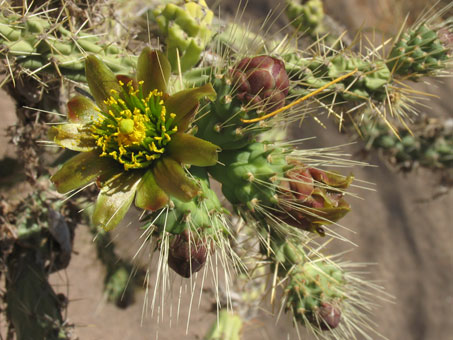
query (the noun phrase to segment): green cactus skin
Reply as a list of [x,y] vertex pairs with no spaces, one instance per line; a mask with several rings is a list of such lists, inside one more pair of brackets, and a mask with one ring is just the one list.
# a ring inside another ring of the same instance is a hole
[[286,8],[285,12],[292,25],[298,29],[302,32],[306,32],[312,36],[316,36],[316,34],[324,30],[322,26],[323,21],[324,17],[324,13],[323,4],[321,0],[310,0],[306,1],[302,4],[292,0],[286,0]]
[[364,137],[365,147],[368,150],[375,148],[384,151],[390,158],[391,162],[409,171],[415,162],[425,167],[435,169],[444,169],[453,167],[453,122],[448,120],[442,124],[433,119],[428,119],[422,120],[413,127],[413,135],[405,129],[398,129],[399,138],[389,129],[388,125],[382,122],[373,122],[368,115],[365,115],[360,129]]
[[[337,326],[331,323],[327,326],[318,316],[320,308],[323,304],[327,304],[335,306],[341,315],[341,302],[346,299],[345,287],[346,283],[344,271],[332,262],[325,259],[317,258],[308,258],[302,244],[288,237],[287,238],[271,233],[269,244],[263,245],[261,249],[263,254],[267,256],[272,261],[273,270],[278,269],[278,275],[281,279],[286,278],[286,284],[284,290],[284,294],[286,298],[285,306],[287,312],[291,312],[296,320],[302,324],[310,323],[321,329],[335,328]],[[266,231],[262,228],[261,232],[264,233],[264,240],[268,238]]]
[[172,197],[169,206],[152,214],[147,218],[148,222],[142,229],[153,230],[152,234],[156,239],[161,249],[167,248],[162,242],[169,242],[168,265],[183,277],[188,278],[203,267],[209,253],[213,253],[216,248],[221,248],[223,256],[230,256],[231,252],[228,240],[231,232],[225,221],[225,214],[228,213],[221,205],[216,193],[209,186],[209,180],[205,169],[195,167],[191,167],[191,175],[200,183],[200,192],[195,198],[187,203]]
[[231,84],[231,80],[226,75],[221,77],[217,77],[213,81],[213,86],[217,94],[217,99],[203,106],[198,114],[199,119],[195,121],[197,127],[197,131],[196,135],[201,138],[215,143],[224,150],[238,149],[244,147],[253,141],[257,135],[269,129],[268,125],[264,122],[251,124],[244,123],[240,120],[254,118],[258,115],[257,110],[250,108],[246,108],[234,95],[234,84]]
[[2,46],[2,58],[7,57],[10,63],[34,72],[43,73],[51,73],[62,75],[71,80],[85,82],[84,59],[87,54],[94,53],[102,58],[105,63],[116,73],[128,75],[133,73],[136,65],[137,58],[129,55],[121,48],[113,44],[102,43],[99,37],[81,31],[76,36],[59,23],[54,24],[47,19],[39,16],[21,16],[11,12],[7,16],[0,15],[0,46]]
[[[256,142],[238,150],[232,150],[221,152],[218,165],[208,168],[209,173],[222,184],[222,191],[224,195],[240,214],[243,214],[246,219],[248,214],[259,221],[268,220],[269,216],[272,216],[268,222],[278,229],[283,228],[288,225],[324,236],[324,230],[321,225],[330,224],[337,221],[350,211],[350,205],[342,198],[342,190],[348,187],[352,180],[352,176],[345,177],[332,173],[328,174],[318,170],[311,169],[313,173],[318,172],[320,176],[311,177],[306,167],[291,157],[291,148],[284,149],[260,142]],[[296,169],[293,174],[290,169]]]
[[[158,233],[168,232],[172,234],[179,234],[187,229],[199,228],[193,232],[202,232],[207,235],[218,235],[219,231],[226,233],[228,232],[224,227],[218,217],[222,214],[226,212],[222,207],[216,193],[209,187],[209,183],[206,172],[200,168],[195,167],[191,167],[191,174],[200,182],[200,191],[199,195],[189,202],[184,202],[173,197],[171,199],[172,203],[167,214],[160,211],[153,213],[149,218],[152,224],[158,226]],[[150,227],[148,223],[144,228]]]
[[208,169],[209,173],[217,180],[222,183],[222,191],[226,198],[234,205],[246,207],[253,212],[257,203],[267,206],[275,206],[278,202],[277,196],[278,188],[278,182],[276,178],[283,177],[284,172],[293,166],[288,166],[285,157],[287,153],[284,149],[269,147],[263,143],[257,142],[248,145],[242,149],[222,152],[219,156],[219,164]]
[[225,309],[222,309],[219,314],[218,319],[214,321],[210,329],[204,338],[204,340],[240,340],[240,334],[243,324],[243,322],[240,316]]
[[438,36],[438,30],[430,29],[428,24],[424,23],[405,31],[397,41],[390,52],[387,64],[390,70],[399,75],[408,77],[414,80],[422,76],[433,75],[446,67],[446,63],[450,60],[449,54],[450,50],[442,44]]
[[322,96],[323,101],[330,103],[334,100],[334,103],[357,102],[372,100],[380,102],[386,100],[386,85],[390,84],[392,80],[390,71],[384,62],[377,60],[374,62],[367,61],[358,56],[341,54],[331,57],[317,57],[305,59],[300,57],[297,53],[288,53],[283,57],[285,61],[287,71],[290,76],[297,78],[298,85],[292,91],[302,96],[322,86],[344,74],[348,73],[357,69],[359,73],[351,77],[326,89]]
[[[170,3],[157,7],[153,12],[154,19],[157,23],[167,45],[167,54],[173,70],[176,71],[180,68],[182,72],[188,70],[199,62],[201,55],[208,43],[213,33],[211,29],[211,25],[214,14],[208,7],[204,0],[199,0],[195,1],[179,1],[175,3]],[[179,66],[178,64],[178,54],[179,56]]]

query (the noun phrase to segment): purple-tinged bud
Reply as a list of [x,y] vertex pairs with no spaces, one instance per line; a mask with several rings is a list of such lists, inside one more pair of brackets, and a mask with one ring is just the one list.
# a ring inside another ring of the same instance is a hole
[[182,233],[174,236],[170,244],[168,260],[168,265],[176,272],[183,277],[188,278],[194,273],[198,272],[203,266],[205,264],[208,253],[207,245],[204,240],[198,240],[192,233],[185,229]]
[[319,324],[321,330],[328,330],[336,328],[339,324],[341,320],[341,312],[339,308],[331,304],[326,302],[322,302],[320,307],[316,312],[317,317]]
[[349,205],[343,198],[343,194],[342,189],[347,188],[352,180],[352,176],[347,177],[313,168],[308,167],[301,163],[295,161],[292,163],[294,167],[285,173],[285,179],[280,182],[280,191],[278,196],[282,210],[278,217],[284,222],[295,227],[300,229],[317,233],[324,236],[324,231],[321,225],[335,222],[345,215],[350,209]]
[[235,67],[232,73],[234,86],[237,87],[237,96],[244,104],[261,105],[260,109],[264,112],[270,112],[284,106],[286,97],[289,89],[289,79],[283,61],[272,57],[263,55],[251,58],[243,58]]

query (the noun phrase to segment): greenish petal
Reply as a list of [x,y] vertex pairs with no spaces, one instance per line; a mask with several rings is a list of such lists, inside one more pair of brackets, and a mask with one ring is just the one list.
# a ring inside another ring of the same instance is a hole
[[180,120],[179,120],[177,124],[179,131],[186,131],[189,127],[191,123],[195,117],[198,111],[200,104],[197,104],[197,105],[193,107],[193,109],[189,112]]
[[89,126],[85,124],[75,123],[68,123],[50,127],[48,132],[48,136],[50,140],[63,147],[71,150],[84,152],[93,150],[96,146],[96,142],[91,133],[91,130]]
[[[184,120],[184,125],[188,125],[187,121],[186,116],[192,116],[189,118],[193,119],[195,109],[198,107],[200,99],[207,97],[211,100],[215,99],[217,95],[214,89],[210,83],[209,83],[199,87],[180,91],[171,96],[165,101],[165,105],[168,113],[172,113],[176,114],[174,122],[180,126],[181,126],[180,122]],[[180,132],[185,129],[180,128]]]
[[324,183],[335,188],[345,189],[353,182],[354,176],[352,175],[346,176],[336,173],[332,171],[324,171],[319,169],[313,168],[308,168],[311,175],[316,181]]
[[156,89],[165,93],[167,88],[167,84],[171,73],[171,66],[168,60],[161,51],[153,51],[150,47],[145,47],[138,59],[137,66],[137,81],[144,81],[143,88],[144,93],[147,94],[155,89]]
[[169,198],[165,191],[160,188],[155,179],[152,171],[148,170],[144,176],[137,190],[135,201],[135,205],[139,208],[150,210],[154,211],[162,208],[168,203]]
[[343,217],[351,210],[350,206],[344,199],[340,199],[337,207],[312,208],[303,208],[307,210],[306,211],[312,214],[306,214],[306,218],[312,223],[323,224],[329,224],[333,223],[337,221]]
[[70,191],[84,186],[93,181],[102,181],[108,179],[121,169],[109,158],[101,157],[100,159],[98,151],[82,152],[73,157],[63,164],[63,166],[51,177],[51,181],[55,184],[57,191],[61,193],[66,193]]
[[94,120],[99,116],[99,112],[95,104],[88,98],[84,96],[78,95],[69,100],[67,104],[68,108],[68,118],[70,122],[75,123],[87,123]]
[[136,87],[137,89],[137,83],[135,79],[127,75],[116,75],[116,78],[119,83],[121,81],[124,85],[123,84],[123,89],[127,90],[128,89],[126,85],[127,85],[131,81],[135,89]]
[[128,210],[133,200],[138,185],[139,185],[142,173],[141,171],[132,171],[130,172],[124,172],[115,178],[109,181],[102,187],[97,199],[96,202],[92,218],[92,222],[95,227],[101,226],[104,230],[109,231],[115,228],[124,217]]
[[164,158],[157,161],[153,171],[156,181],[163,190],[170,195],[182,201],[189,201],[199,193],[200,189],[196,182],[188,177],[179,163],[170,158]]
[[170,157],[181,163],[199,166],[211,166],[216,164],[218,159],[218,153],[220,149],[217,145],[186,133],[178,133],[173,135],[171,141],[167,147],[168,152]]
[[95,55],[90,55],[86,57],[85,66],[85,71],[87,80],[91,93],[95,99],[97,104],[100,108],[104,110],[106,109],[106,105],[104,104],[104,100],[108,99],[111,95],[111,91],[114,90],[119,92],[121,88],[114,73],[99,59]]

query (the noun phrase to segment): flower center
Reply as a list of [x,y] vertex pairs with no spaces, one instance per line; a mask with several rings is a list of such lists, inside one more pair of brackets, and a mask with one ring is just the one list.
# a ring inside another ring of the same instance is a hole
[[119,92],[112,90],[111,97],[104,101],[107,107],[106,112],[102,111],[99,119],[92,124],[92,132],[97,144],[102,149],[101,157],[110,157],[124,165],[125,170],[148,167],[165,152],[165,147],[171,140],[171,135],[177,132],[177,127],[174,123],[175,113],[167,113],[166,108],[162,99],[164,93],[154,90],[145,96],[142,87],[143,82],[139,82],[137,89],[131,81],[126,85],[119,80],[123,90]]

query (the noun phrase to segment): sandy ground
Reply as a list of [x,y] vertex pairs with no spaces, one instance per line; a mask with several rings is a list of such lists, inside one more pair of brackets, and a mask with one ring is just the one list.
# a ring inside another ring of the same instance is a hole
[[[369,269],[369,278],[380,282],[395,299],[394,303],[383,303],[375,309],[372,318],[380,332],[389,339],[402,340],[453,340],[453,268],[452,191],[437,197],[439,190],[436,179],[429,171],[417,170],[408,175],[395,173],[377,154],[367,160],[377,167],[354,168],[355,177],[374,184],[375,191],[357,190],[363,200],[351,199],[353,210],[341,223],[355,231],[341,233],[359,246],[355,247],[337,242],[336,251],[353,249],[344,257],[350,260],[374,264]],[[212,308],[213,299],[207,288],[199,305],[197,292],[192,304],[189,331],[185,332],[190,301],[191,281],[174,278],[173,299],[169,298],[160,305],[166,306],[163,310],[155,309],[155,316],[146,315],[142,318],[143,302],[146,298],[144,289],[137,291],[134,304],[123,310],[105,302],[102,290],[104,270],[96,256],[91,234],[84,225],[77,229],[73,258],[69,267],[52,278],[57,290],[66,293],[69,297],[68,320],[75,324],[75,334],[82,340],[108,339],[113,340],[144,339],[201,339],[215,317]],[[297,335],[290,322],[284,315],[276,326],[275,318],[262,311],[259,318],[246,323],[243,334],[243,340],[268,339],[296,339]],[[326,130],[308,121],[302,129],[293,131],[295,138],[317,136],[317,140],[308,142],[305,147],[332,146],[349,142],[347,136],[338,134],[332,125]],[[451,81],[438,89],[441,99],[432,102],[432,111],[439,115],[453,115],[451,96],[453,85]],[[123,227],[115,241],[123,253],[130,255],[137,246],[137,234],[132,226],[127,228]],[[0,104],[2,111],[1,129],[14,122],[11,103],[2,94]],[[356,12],[343,10],[344,21],[355,28],[362,23]],[[14,150],[2,140],[0,144],[0,159],[6,156],[14,156]],[[375,16],[371,15],[369,1],[357,1],[363,8],[362,16],[369,15],[371,22]],[[326,2],[331,11],[340,16],[332,0]],[[179,294],[182,294],[179,320],[177,316]],[[351,146],[347,152],[355,153],[357,146]],[[200,285],[199,280],[194,290],[199,293]],[[206,287],[212,287],[208,276]],[[302,339],[311,339],[303,333]],[[180,292],[179,287],[182,281],[183,287]],[[153,274],[157,268],[151,268]]]

